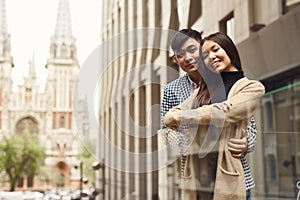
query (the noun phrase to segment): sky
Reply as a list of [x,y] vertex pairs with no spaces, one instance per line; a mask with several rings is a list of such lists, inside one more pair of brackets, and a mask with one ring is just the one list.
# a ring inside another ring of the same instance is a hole
[[[51,36],[54,36],[59,0],[6,0],[6,7],[7,29],[11,39],[11,56],[13,57],[14,67],[12,71],[12,75],[15,88],[17,84],[21,84],[24,76],[28,74],[29,60],[34,59],[35,67],[38,81],[40,85],[44,84],[47,74],[45,67],[47,60],[50,56],[50,46]],[[76,38],[77,56],[80,66],[88,56],[100,43],[101,21],[101,1],[97,0],[69,0],[72,26],[72,35]]]

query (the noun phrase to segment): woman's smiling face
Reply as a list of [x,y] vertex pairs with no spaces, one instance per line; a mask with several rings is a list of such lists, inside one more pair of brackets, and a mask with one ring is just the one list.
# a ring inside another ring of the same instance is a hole
[[223,72],[234,71],[238,71],[232,63],[229,57],[223,48],[217,43],[211,40],[206,40],[203,45],[202,48],[202,52],[205,64],[211,70],[218,73]]

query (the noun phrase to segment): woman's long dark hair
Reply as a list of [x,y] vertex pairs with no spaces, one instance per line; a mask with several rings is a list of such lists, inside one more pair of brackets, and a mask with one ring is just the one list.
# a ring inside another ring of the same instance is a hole
[[199,90],[194,100],[193,101],[192,108],[196,108],[201,107],[201,106],[210,104],[211,100],[210,95],[210,93],[206,84],[203,78],[201,78],[202,80],[200,82],[199,86]]
[[[218,32],[211,34],[203,39],[201,42],[201,46],[203,45],[205,41],[210,40],[215,42],[222,47],[230,59],[231,63],[235,66],[236,69],[240,71],[242,69],[241,64],[240,57],[237,49],[230,37],[225,34],[221,32]],[[199,90],[193,102],[192,108],[196,108],[205,105],[207,105],[211,103],[212,95],[214,94],[210,94],[213,90],[209,91],[208,87],[203,78],[202,79],[199,84]],[[202,54],[200,49],[200,59],[204,60],[203,59]],[[201,73],[202,77],[205,76],[203,73]],[[201,60],[200,63],[201,65]]]

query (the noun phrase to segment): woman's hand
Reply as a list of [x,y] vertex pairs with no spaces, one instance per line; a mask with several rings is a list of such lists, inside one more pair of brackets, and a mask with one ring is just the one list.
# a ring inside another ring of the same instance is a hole
[[164,124],[169,128],[174,130],[178,130],[179,127],[181,123],[182,119],[182,112],[181,110],[177,108],[174,108],[172,109],[168,112],[166,114],[164,118]]
[[232,103],[231,103],[228,101],[223,101],[225,102],[218,103],[214,103],[213,106],[214,107],[218,108],[220,110],[224,110],[222,111],[227,112],[232,107]]

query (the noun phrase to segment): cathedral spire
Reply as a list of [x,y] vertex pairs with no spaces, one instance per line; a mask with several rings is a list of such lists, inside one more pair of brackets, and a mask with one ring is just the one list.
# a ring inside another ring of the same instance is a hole
[[33,52],[32,58],[33,59],[28,61],[29,65],[29,71],[28,74],[29,72],[29,77],[35,80],[36,78],[35,63],[35,56]]
[[13,67],[12,59],[10,53],[11,48],[10,43],[10,35],[8,34],[7,27],[6,11],[5,0],[0,0],[0,61],[10,63],[11,67]]
[[68,64],[72,65],[78,63],[77,59],[76,50],[75,38],[72,35],[71,17],[70,12],[69,1],[67,0],[59,0],[59,4],[58,9],[56,23],[54,36],[51,37],[50,56],[50,60],[49,58],[46,67],[51,63],[59,63]]
[[7,34],[7,28],[6,13],[5,0],[0,0],[0,33],[2,34],[4,34],[2,33]]
[[31,60],[30,58],[28,61],[29,68],[28,69],[28,76],[24,77],[24,86],[27,88],[31,88],[35,87],[36,83],[36,75],[35,66],[35,62],[34,53]]
[[56,25],[55,32],[55,37],[60,38],[72,39],[72,30],[71,21],[69,4],[68,0],[60,0],[58,9]]

